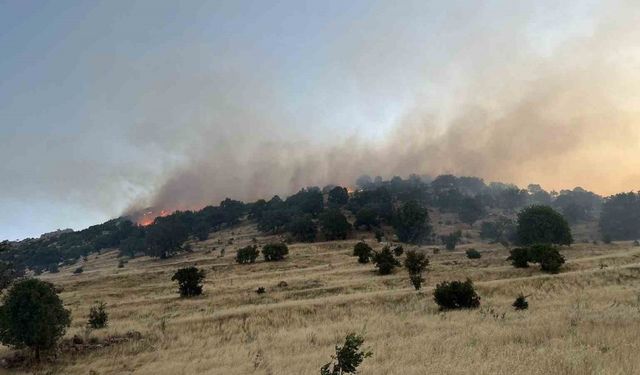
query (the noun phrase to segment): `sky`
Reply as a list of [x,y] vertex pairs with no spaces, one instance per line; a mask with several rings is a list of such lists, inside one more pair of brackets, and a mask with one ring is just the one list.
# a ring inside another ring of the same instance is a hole
[[521,184],[540,183],[548,190],[581,186],[603,194],[640,189],[640,29],[640,5],[631,1],[198,1],[54,1],[0,0],[0,239],[19,239],[61,228],[80,229],[139,208],[194,209],[229,197],[246,200],[291,193],[308,185],[351,184],[358,175],[406,176],[411,173],[456,173]]

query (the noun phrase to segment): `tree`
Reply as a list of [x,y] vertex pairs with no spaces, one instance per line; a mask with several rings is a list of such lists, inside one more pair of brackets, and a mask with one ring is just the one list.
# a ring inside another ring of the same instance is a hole
[[412,200],[405,203],[397,210],[394,216],[393,225],[399,240],[402,242],[411,243],[422,243],[426,241],[431,232],[431,228],[429,224],[429,217],[427,209],[423,207],[415,201]]
[[640,193],[629,192],[619,194],[606,198],[602,208],[599,224],[603,237],[606,236],[613,240],[632,240],[640,237]]
[[119,252],[119,256],[127,256],[131,258],[135,257],[136,254],[140,252],[145,252],[146,248],[145,245],[145,241],[143,237],[135,236],[131,236],[122,241],[119,246],[120,251]]
[[530,259],[529,256],[529,250],[526,248],[514,248],[510,250],[510,256],[506,259],[511,261],[512,265],[517,268],[525,268],[529,267],[528,263]]
[[324,236],[328,240],[346,239],[351,227],[351,225],[339,209],[328,209],[321,214],[319,218]]
[[336,353],[330,362],[321,367],[320,375],[336,375],[355,374],[357,373],[357,369],[364,360],[372,355],[372,351],[361,350],[361,347],[364,342],[364,338],[361,336],[354,333],[350,333],[346,337],[344,345],[340,346],[336,345],[335,349]]
[[366,206],[357,211],[356,216],[355,226],[359,228],[360,227],[365,226],[367,230],[371,230],[372,227],[376,227],[379,225],[378,214],[376,210],[370,206]]
[[303,242],[314,242],[316,238],[317,230],[317,225],[312,219],[310,215],[303,215],[295,218],[288,226],[289,231],[298,241]]
[[108,323],[108,314],[106,311],[106,304],[103,302],[99,302],[90,308],[89,316],[88,321],[88,326],[94,329],[99,329],[107,327]]
[[558,273],[560,268],[565,262],[564,256],[560,254],[558,248],[547,244],[536,244],[529,247],[530,260],[535,263],[539,263],[542,271],[550,273]]
[[179,288],[179,292],[182,297],[187,297],[196,296],[202,294],[202,282],[205,277],[204,271],[194,266],[178,269],[171,279],[173,281],[177,281]]
[[238,250],[236,254],[236,263],[243,264],[254,263],[258,256],[259,252],[256,245],[249,245]]
[[337,186],[330,190],[328,197],[328,203],[335,207],[339,207],[343,206],[348,203],[349,197],[348,190],[343,187]]
[[437,285],[434,294],[434,300],[439,305],[441,310],[458,309],[464,309],[477,308],[480,304],[480,298],[477,294],[471,280],[468,279],[464,282],[460,281],[444,282]]
[[373,251],[371,247],[365,243],[363,242],[359,242],[354,246],[353,255],[358,257],[358,262],[364,264],[369,262],[370,260],[371,255]]
[[548,206],[531,206],[522,210],[518,215],[518,219],[517,234],[519,242],[524,245],[529,245],[539,243],[569,245],[573,242],[571,231],[569,225],[562,215]]
[[479,198],[475,197],[466,197],[460,202],[460,206],[458,211],[458,215],[461,221],[464,223],[471,225],[483,216],[484,216],[485,212],[482,202]]
[[0,340],[3,344],[17,348],[28,347],[34,352],[36,360],[39,360],[41,351],[49,350],[54,347],[70,325],[70,312],[64,308],[61,300],[57,294],[52,284],[35,279],[27,279],[15,283],[4,298],[4,302],[0,309]]
[[287,245],[283,243],[270,243],[272,244],[267,244],[263,246],[262,253],[265,261],[279,261],[284,259],[284,258],[289,252]]
[[180,213],[175,213],[165,217],[159,217],[155,219],[154,223],[147,227],[145,241],[146,241],[145,250],[147,255],[163,259],[167,258],[180,251],[183,243],[188,239],[189,233],[189,229],[182,219]]
[[445,248],[450,251],[455,250],[457,243],[461,240],[462,236],[462,232],[459,230],[449,234],[441,236],[442,242],[445,244]]
[[516,226],[512,219],[504,217],[500,217],[495,221],[485,221],[481,223],[480,237],[483,239],[487,239],[494,243],[510,242],[516,239]]
[[416,250],[409,250],[405,259],[404,265],[408,272],[410,277],[410,281],[416,290],[420,290],[425,278],[421,277],[423,272],[429,264],[429,260],[424,253],[415,251]]
[[9,287],[14,280],[19,277],[19,272],[16,270],[14,265],[8,262],[0,261],[0,291],[1,291]]
[[478,251],[477,250],[472,248],[473,249],[470,249],[466,250],[466,256],[470,259],[480,259],[482,256],[482,254]]
[[374,264],[378,269],[378,273],[381,275],[387,275],[392,273],[395,268],[401,266],[401,263],[396,259],[388,246],[386,246],[379,252],[374,252],[373,259]]

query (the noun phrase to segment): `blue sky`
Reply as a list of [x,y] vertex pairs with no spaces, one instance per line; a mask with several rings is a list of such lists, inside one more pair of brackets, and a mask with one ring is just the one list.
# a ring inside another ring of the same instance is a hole
[[[437,124],[423,130],[436,132],[440,122],[444,127],[465,95],[469,79],[480,72],[493,73],[493,59],[504,58],[508,49],[517,46],[515,62],[525,61],[528,55],[545,56],[567,40],[592,34],[598,1],[559,4],[555,2],[465,1],[160,1],[52,1],[0,0],[0,176],[0,238],[17,239],[68,226],[77,229],[117,216],[130,205],[150,197],[187,164],[208,165],[209,159],[228,160],[247,166],[241,154],[281,142],[314,147],[356,137],[361,142],[381,143],[414,108],[431,112]],[[213,199],[235,192],[222,182],[229,172],[215,165],[209,185],[221,184],[216,193],[206,192]],[[239,175],[228,181],[245,182]],[[247,189],[239,198],[251,198]]]

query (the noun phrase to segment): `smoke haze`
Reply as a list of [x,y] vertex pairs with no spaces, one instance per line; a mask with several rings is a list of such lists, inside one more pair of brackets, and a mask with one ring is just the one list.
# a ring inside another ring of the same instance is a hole
[[[15,237],[63,226],[79,227],[148,206],[172,210],[200,208],[228,197],[245,200],[290,194],[305,186],[333,184],[351,185],[362,174],[383,176],[451,173],[520,184],[538,183],[548,190],[581,186],[602,194],[640,189],[640,6],[633,2],[435,2],[328,2],[322,6],[297,2],[252,3],[195,1],[181,8],[172,3],[142,1],[129,4],[110,2],[79,6],[65,13],[51,9],[65,24],[47,23],[33,15],[23,23],[44,28],[37,37],[16,26],[0,42],[0,47],[14,53],[0,68],[7,80],[0,85],[3,146],[0,209],[0,237]],[[56,47],[45,55],[34,47],[39,42]],[[20,70],[26,60],[36,61],[28,72]],[[5,12],[16,19],[22,9]]]

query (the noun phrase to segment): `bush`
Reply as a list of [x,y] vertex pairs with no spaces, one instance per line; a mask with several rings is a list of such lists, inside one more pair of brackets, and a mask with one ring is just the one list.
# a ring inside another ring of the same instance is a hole
[[104,302],[100,302],[90,308],[89,316],[88,321],[88,326],[94,329],[99,329],[107,327],[108,321],[108,314],[106,311],[106,305]]
[[202,294],[202,284],[201,284],[205,277],[204,271],[197,268],[197,267],[192,266],[179,269],[173,276],[171,280],[173,281],[177,281],[179,286],[179,292],[181,296],[186,297],[196,296]]
[[41,351],[53,348],[64,334],[71,321],[69,311],[65,309],[52,284],[35,279],[27,279],[14,284],[5,296],[3,304],[0,308],[0,343],[16,348],[29,348],[34,352],[36,360],[39,360]]
[[371,247],[365,243],[363,242],[359,242],[354,246],[353,255],[358,257],[358,262],[364,264],[369,262],[370,260],[371,255],[373,251]]
[[525,296],[523,294],[519,294],[512,305],[515,309],[516,310],[524,310],[528,309],[528,303]]
[[249,245],[238,250],[236,254],[236,263],[243,264],[254,263],[258,256],[259,256],[259,252],[256,245]]
[[468,309],[480,307],[480,298],[477,294],[471,280],[468,279],[464,282],[460,281],[444,282],[437,285],[434,294],[434,300],[439,305],[441,310],[460,309]]
[[374,252],[373,261],[377,268],[380,275],[387,275],[392,273],[395,268],[401,265],[399,261],[395,258],[389,247],[385,246],[380,252]]
[[384,238],[384,234],[381,229],[376,229],[374,233],[376,239],[378,243],[382,242],[383,236]]
[[289,251],[287,245],[284,243],[270,243],[272,244],[267,244],[263,246],[262,251],[263,256],[265,261],[278,261],[283,260],[286,255],[287,255]]
[[372,356],[372,352],[363,350],[360,349],[364,341],[363,337],[354,333],[350,333],[346,337],[343,347],[335,346],[336,354],[332,356],[332,360],[328,363],[321,367],[320,375],[332,375],[355,374],[357,373],[357,369],[364,360],[366,358]]
[[126,263],[124,260],[125,259],[120,259],[117,266],[119,268],[124,268],[124,267]]
[[420,252],[420,253],[413,250],[409,250],[407,254],[404,264],[409,274],[410,280],[412,284],[416,290],[420,290],[425,278],[421,277],[423,272],[429,264],[429,260],[424,253]]
[[531,261],[535,263],[539,263],[542,271],[552,273],[558,273],[560,268],[565,262],[564,256],[560,254],[557,248],[549,245],[533,245],[530,249],[530,257]]
[[404,250],[402,246],[396,246],[395,248],[394,246],[393,252],[396,257],[401,257],[404,252]]
[[562,215],[549,206],[531,206],[522,210],[518,215],[517,234],[519,242],[524,245],[530,245],[538,243],[550,244],[569,245],[573,242],[571,231],[568,223]]
[[466,254],[467,258],[472,259],[480,259],[482,256],[482,254],[478,251],[477,250],[472,248],[473,249],[470,249],[466,250]]
[[517,268],[527,268],[529,260],[529,254],[528,249],[524,248],[515,248],[510,250],[510,256],[506,259],[511,261],[512,265]]
[[83,273],[83,267],[79,267],[75,269],[73,273],[74,274],[79,274]]
[[256,293],[258,294],[262,294],[266,293],[266,289],[263,287],[259,287],[256,289]]
[[458,230],[448,235],[441,236],[441,238],[444,244],[445,244],[445,248],[450,251],[455,250],[455,247],[462,237],[462,232]]

